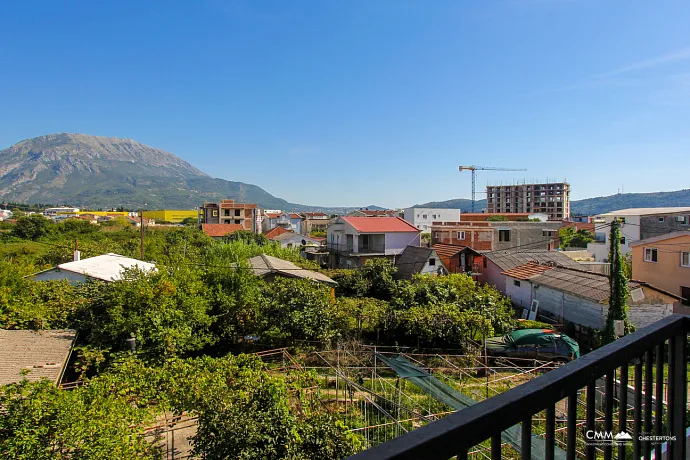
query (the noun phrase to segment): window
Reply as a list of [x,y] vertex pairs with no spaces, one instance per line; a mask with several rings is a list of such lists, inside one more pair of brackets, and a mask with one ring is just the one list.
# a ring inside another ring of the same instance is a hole
[[462,240],[464,240],[466,237],[465,231],[458,231],[457,234],[457,239]]
[[236,209],[235,212],[235,216],[238,217],[241,215],[241,211],[238,209]]
[[433,216],[432,214],[432,219],[436,219],[437,217],[438,216],[434,214]]
[[690,252],[681,252],[681,266],[684,267],[690,267]]
[[369,247],[369,235],[362,235],[362,244],[361,249],[368,249]]
[[676,222],[677,222],[683,225],[687,225],[688,223],[688,216],[676,216]]
[[621,245],[625,245],[626,243],[626,237],[624,236],[620,238],[620,243]]
[[423,229],[426,230],[428,229],[428,226],[427,225],[423,225]]
[[644,248],[644,261],[647,262],[657,262],[658,260],[658,253],[657,249],[653,248]]
[[429,261],[429,265],[431,266],[435,266],[435,258],[430,258]]
[[542,234],[544,237],[548,237],[552,236],[553,232],[553,231],[548,230],[544,230],[543,229]]
[[422,216],[423,219],[427,219],[428,217],[429,216],[425,214],[423,215]]
[[521,284],[519,280],[514,280],[514,286],[519,287],[521,286]]
[[665,217],[661,216],[663,217],[659,217],[658,220],[659,222],[663,222],[665,221]]
[[499,242],[509,242],[510,240],[510,230],[499,230]]
[[681,297],[685,300],[682,300],[682,304],[685,305],[690,305],[690,287],[681,286]]

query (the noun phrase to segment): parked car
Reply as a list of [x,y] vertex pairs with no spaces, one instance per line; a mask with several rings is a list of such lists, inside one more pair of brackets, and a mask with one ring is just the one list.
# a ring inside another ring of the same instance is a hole
[[487,353],[496,356],[515,358],[524,358],[554,361],[570,361],[580,356],[578,343],[566,335],[554,330],[546,329],[523,329],[513,331],[502,337],[487,338],[486,343]]

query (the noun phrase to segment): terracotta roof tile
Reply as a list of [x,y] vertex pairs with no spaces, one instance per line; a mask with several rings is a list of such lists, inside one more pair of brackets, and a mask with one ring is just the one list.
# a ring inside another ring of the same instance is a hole
[[271,239],[285,233],[290,233],[293,231],[284,228],[282,227],[276,227],[264,234],[266,238]]
[[240,224],[202,224],[202,229],[208,236],[213,237],[222,237],[240,230],[242,230],[245,228]]

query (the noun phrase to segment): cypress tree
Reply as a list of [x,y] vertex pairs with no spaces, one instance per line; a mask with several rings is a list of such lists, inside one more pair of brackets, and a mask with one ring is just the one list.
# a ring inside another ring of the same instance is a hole
[[609,343],[617,339],[615,332],[614,321],[619,320],[623,320],[625,325],[624,333],[627,334],[634,331],[634,326],[628,321],[628,308],[626,303],[629,295],[628,282],[625,273],[624,256],[620,250],[620,222],[615,218],[611,225],[609,255],[609,261],[611,265],[609,306],[604,335],[604,339],[605,343]]

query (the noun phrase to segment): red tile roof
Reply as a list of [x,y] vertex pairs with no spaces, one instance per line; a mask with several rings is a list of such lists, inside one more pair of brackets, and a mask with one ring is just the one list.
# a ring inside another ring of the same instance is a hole
[[243,230],[245,228],[240,224],[202,224],[202,229],[208,236],[213,237],[222,237],[228,234],[231,234],[239,230]]
[[269,218],[272,219],[278,218],[280,215],[280,213],[265,213],[264,215]]
[[401,218],[397,217],[379,217],[375,219],[372,219],[368,217],[340,217],[343,221],[349,224],[359,232],[368,233],[414,232],[419,234],[420,230]]
[[442,244],[438,244],[432,245],[432,249],[434,249],[441,258],[450,258],[454,256],[464,250],[467,246],[448,244]]
[[545,265],[541,265],[536,262],[529,262],[527,263],[505,271],[502,274],[515,278],[522,280],[527,280],[533,276],[542,274],[547,271],[555,267]]
[[271,239],[285,233],[293,232],[290,230],[286,229],[282,227],[276,227],[264,234],[266,238]]

